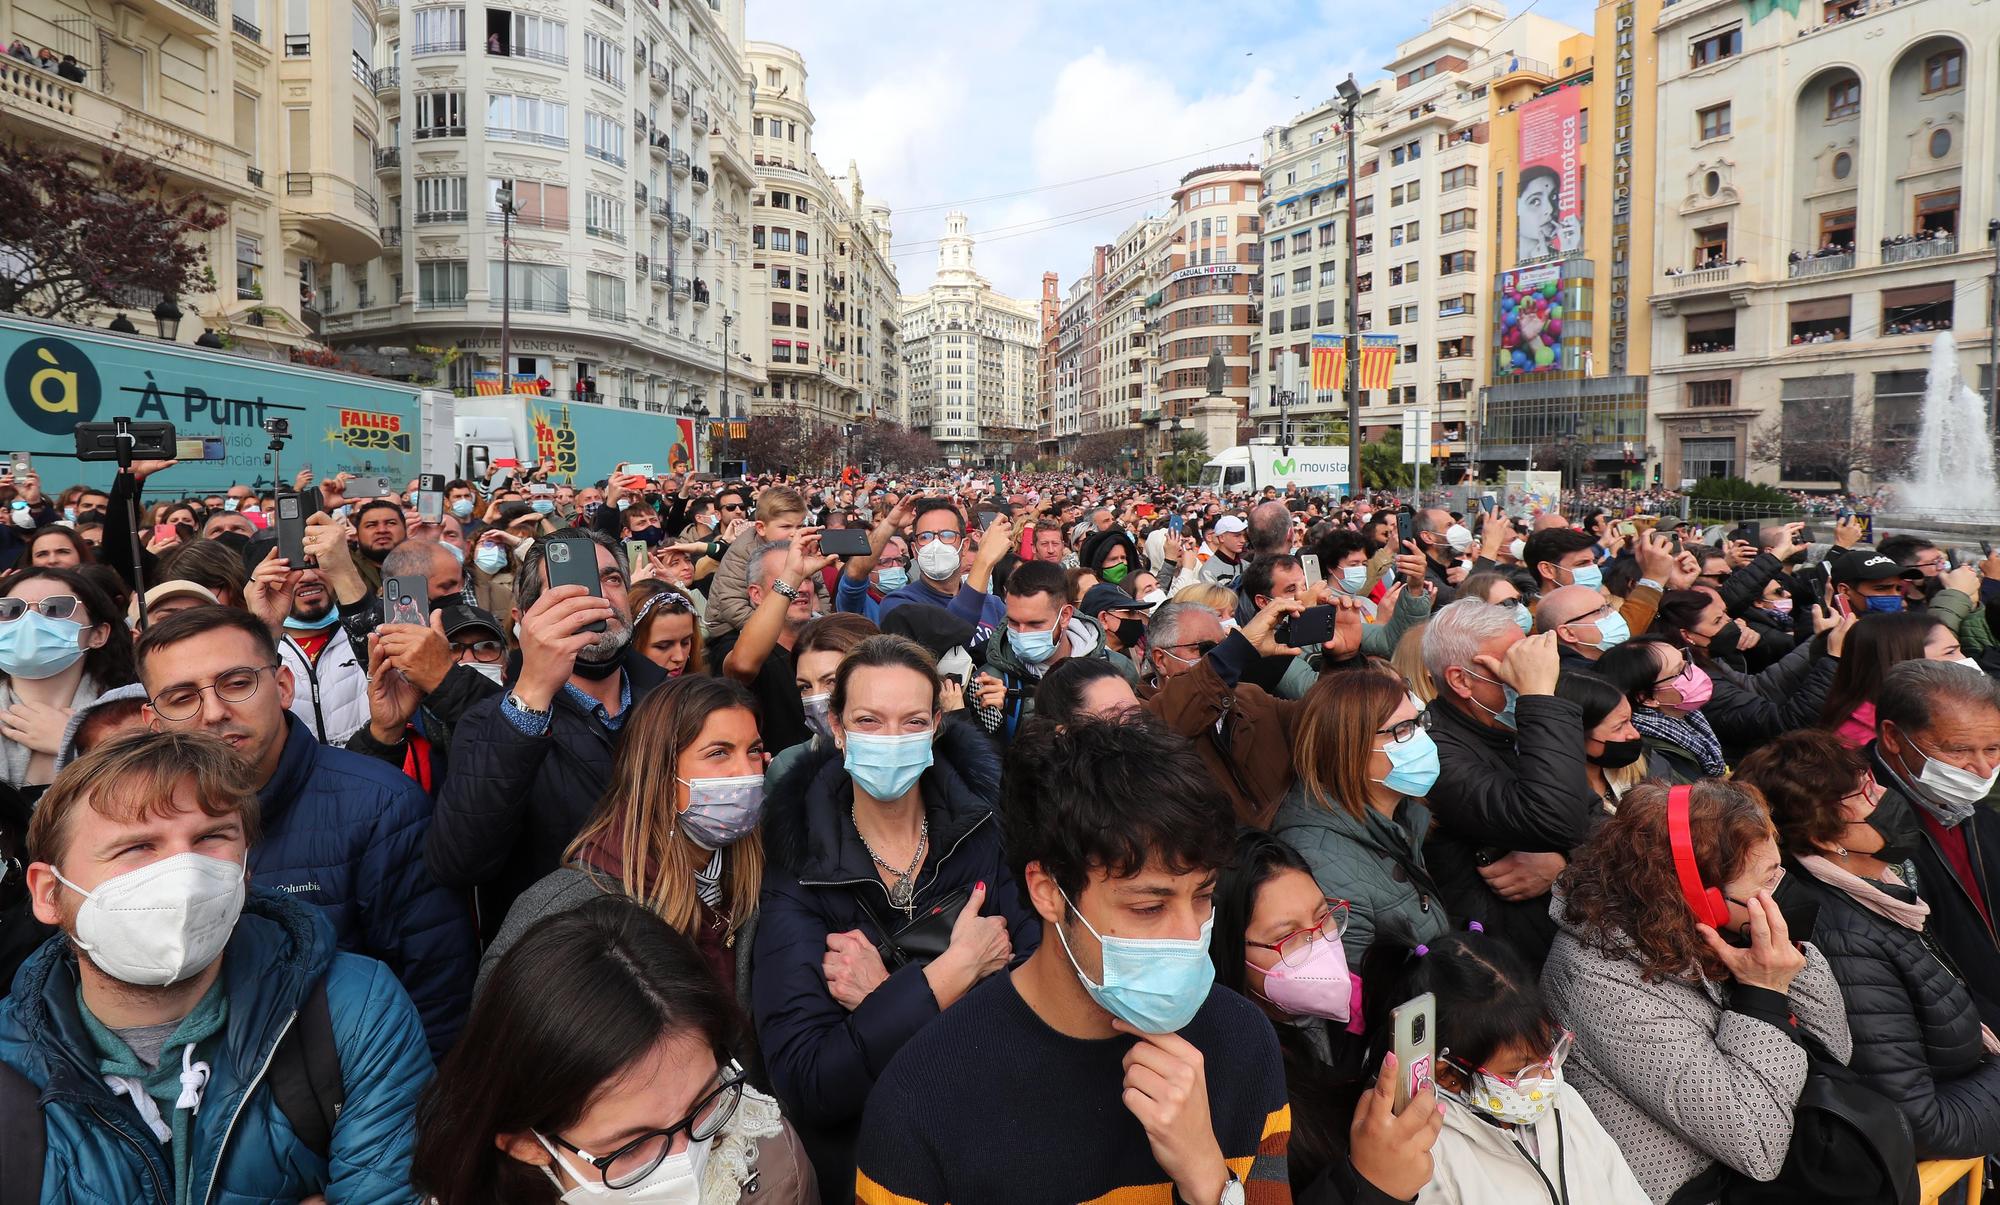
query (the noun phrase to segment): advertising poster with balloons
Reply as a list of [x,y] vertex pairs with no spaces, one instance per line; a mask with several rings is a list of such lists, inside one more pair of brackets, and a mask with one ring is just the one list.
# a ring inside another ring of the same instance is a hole
[[1565,313],[1559,266],[1547,266],[1503,272],[1498,276],[1498,329],[1495,343],[1497,359],[1496,370],[1503,377],[1564,370],[1563,341]]

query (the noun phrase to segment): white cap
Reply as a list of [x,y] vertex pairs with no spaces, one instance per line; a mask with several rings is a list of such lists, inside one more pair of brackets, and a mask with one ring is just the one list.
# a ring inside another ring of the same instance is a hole
[[1247,523],[1243,519],[1233,515],[1225,515],[1218,519],[1212,530],[1215,535],[1239,534],[1247,531]]

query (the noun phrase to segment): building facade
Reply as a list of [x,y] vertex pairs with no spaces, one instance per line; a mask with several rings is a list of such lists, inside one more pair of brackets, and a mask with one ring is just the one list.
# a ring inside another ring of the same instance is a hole
[[[382,250],[374,164],[381,111],[373,83],[379,60],[376,3],[307,4],[304,0],[153,0],[109,5],[77,0],[0,0],[0,26],[7,38],[73,58],[83,79],[66,78],[14,57],[0,58],[0,134],[84,151],[100,160],[119,153],[157,165],[171,190],[198,195],[228,215],[225,225],[201,237],[217,284],[213,292],[173,299],[184,316],[171,335],[188,342],[208,331],[244,353],[277,357],[318,340],[336,265],[366,263]],[[128,315],[150,333],[159,296],[134,293]]]
[[2000,103],[2000,78],[1993,66],[2000,16],[1966,0],[1895,4],[1829,3],[1762,15],[1714,0],[1661,8],[1657,26],[1660,66],[1657,269],[1648,280],[1653,316],[1653,430],[1667,483],[1735,474],[1797,487],[1863,487],[1900,467],[1916,439],[1931,343],[1944,330],[1958,344],[1963,377],[1983,390],[1994,248],[1986,227],[1999,202],[1990,165],[2000,148],[1991,115]]
[[1041,458],[1052,459],[1058,454],[1054,406],[1059,346],[1059,331],[1062,303],[1058,274],[1047,270],[1042,277],[1040,307],[1040,338],[1036,419],[1038,452]]
[[[1504,198],[1495,213],[1488,253],[1494,267],[1487,386],[1482,391],[1475,459],[1488,468],[1560,468],[1572,479],[1631,486],[1653,481],[1660,466],[1657,444],[1648,438],[1654,263],[1656,97],[1659,68],[1654,31],[1663,11],[1658,0],[1607,0],[1596,9],[1595,33],[1564,40],[1553,63],[1515,62],[1491,87],[1490,168],[1494,191]],[[1525,304],[1540,306],[1551,284],[1563,312],[1560,334],[1522,338],[1516,312]],[[1545,206],[1573,195],[1574,226]],[[1552,246],[1544,235],[1553,219],[1561,246]],[[1550,352],[1537,362],[1537,344]]]
[[[1261,313],[1263,279],[1260,273],[1262,220],[1258,212],[1262,178],[1254,162],[1203,167],[1187,173],[1176,188],[1166,230],[1151,242],[1143,266],[1155,290],[1147,297],[1148,350],[1156,373],[1156,404],[1150,412],[1148,449],[1159,455],[1177,430],[1199,430],[1211,454],[1240,442],[1248,422],[1253,339]],[[1210,395],[1208,366],[1211,355],[1220,351],[1226,371],[1221,395]]]
[[[1313,335],[1390,334],[1396,338],[1391,385],[1362,392],[1362,439],[1372,442],[1400,430],[1406,406],[1429,410],[1429,460],[1449,479],[1472,471],[1479,388],[1489,353],[1492,198],[1501,188],[1489,165],[1489,88],[1512,70],[1549,70],[1562,42],[1577,31],[1530,13],[1511,18],[1496,0],[1458,0],[1431,13],[1428,29],[1399,45],[1385,78],[1363,89],[1355,110],[1353,171],[1347,161],[1346,106],[1335,98],[1266,133],[1264,149],[1264,319],[1255,349],[1258,372],[1252,415],[1261,431],[1277,432],[1280,393],[1289,395],[1288,415],[1308,437],[1333,432],[1346,415],[1345,380],[1329,391],[1311,388],[1310,353]],[[1356,251],[1354,313],[1350,318],[1346,257],[1351,236]],[[1354,191],[1350,230],[1349,187]]]
[[901,344],[909,395],[909,426],[928,432],[955,464],[991,467],[1017,464],[1028,457],[1037,437],[1043,312],[1039,304],[1000,295],[974,267],[974,239],[968,232],[966,214],[947,214],[935,279],[927,290],[901,299]]
[[[756,378],[755,364],[732,363],[729,398],[721,393],[725,334],[745,303],[741,257],[752,179],[740,145],[748,91],[742,63],[742,2],[659,4],[569,0],[557,5],[382,4],[381,63],[371,81],[384,108],[382,142],[372,167],[383,188],[382,258],[356,271],[336,273],[329,302],[328,340],[351,349],[401,342],[456,350],[448,380],[463,392],[482,378],[547,379],[559,396],[653,412],[741,415]],[[502,315],[510,331],[503,358]]]

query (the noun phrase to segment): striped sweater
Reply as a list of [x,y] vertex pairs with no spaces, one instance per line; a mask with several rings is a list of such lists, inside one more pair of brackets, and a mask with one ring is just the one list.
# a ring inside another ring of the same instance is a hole
[[[1099,1202],[1108,1205],[1172,1205],[1178,1200],[1138,1121],[1121,1102],[1128,1037],[1094,1040],[1071,1038],[1045,1025],[1015,990],[1010,974],[993,975],[924,1028],[899,1051],[869,1096],[860,1136],[855,1199],[863,1205],[1044,1205]],[[1286,1160],[1290,1136],[1290,1113],[1279,1047],[1269,1021],[1244,998],[1218,986],[1180,1034],[1204,1055],[1212,1123],[1227,1164],[1244,1184],[1249,1205],[1291,1202]]]

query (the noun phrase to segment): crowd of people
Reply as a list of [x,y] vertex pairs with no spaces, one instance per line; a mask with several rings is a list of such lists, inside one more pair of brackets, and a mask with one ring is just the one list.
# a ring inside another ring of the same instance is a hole
[[45,46],[35,49],[17,36],[8,45],[7,52],[10,57],[52,73],[66,80],[77,83],[84,83],[87,79],[87,70],[71,53],[57,54],[52,48]]
[[106,490],[0,477],[0,842],[0,1199],[54,1202],[937,1202],[1726,1203],[1750,1200],[1912,1202],[1918,1163],[2000,1152],[2000,819],[1985,800],[2000,780],[2000,554],[1954,567],[1948,549],[1842,518],[1819,544],[1797,523],[1752,524],[1705,544],[1638,493],[1566,513],[1463,512],[1289,490],[1230,497],[1152,482],[957,473],[733,480],[697,473],[556,481],[552,465],[365,497],[349,477],[177,497],[173,462],[139,462]]

